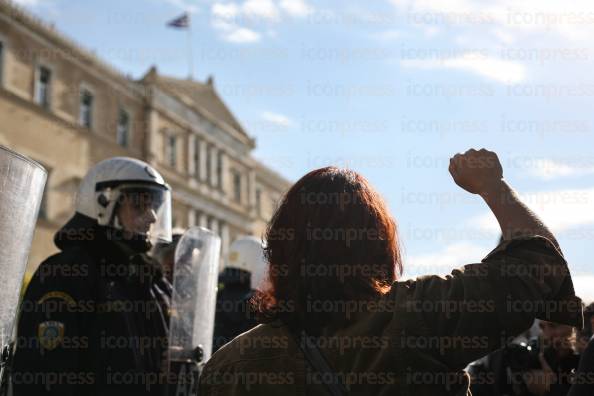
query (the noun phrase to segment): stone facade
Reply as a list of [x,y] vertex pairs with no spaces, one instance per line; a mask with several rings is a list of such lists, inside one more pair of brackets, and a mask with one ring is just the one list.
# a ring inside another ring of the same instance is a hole
[[256,142],[244,130],[218,95],[211,78],[206,83],[163,76],[153,66],[139,82],[130,79],[10,2],[0,1],[0,123],[0,144],[37,160],[49,170],[49,177],[29,261],[29,271],[33,270],[41,261],[57,250],[53,243],[53,234],[73,214],[75,193],[81,179],[91,166],[101,160],[115,156],[130,156],[149,162],[161,172],[173,189],[173,218],[175,227],[186,228],[195,225],[205,226],[217,232],[222,238],[224,254],[232,240],[241,235],[261,236],[278,200],[289,186],[289,182],[250,156]]

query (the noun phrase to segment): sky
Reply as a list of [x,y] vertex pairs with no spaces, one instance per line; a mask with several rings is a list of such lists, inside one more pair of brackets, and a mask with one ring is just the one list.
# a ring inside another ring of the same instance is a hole
[[[486,148],[497,152],[503,165],[505,178],[555,233],[563,249],[573,275],[577,293],[588,301],[594,301],[594,268],[590,257],[594,252],[594,118],[592,113],[594,90],[594,2],[587,0],[560,1],[527,0],[520,2],[509,0],[378,0],[371,2],[344,0],[126,0],[18,0],[20,4],[124,73],[138,79],[154,64],[162,74],[184,78],[189,76],[189,45],[193,56],[193,77],[201,81],[212,75],[219,93],[249,134],[258,140],[254,156],[293,182],[313,168],[329,165],[347,166],[363,174],[382,193],[398,223],[405,259],[406,277],[432,273],[444,274],[464,264],[480,261],[497,243],[498,225],[482,200],[463,191],[454,184],[446,169],[451,156],[471,148]],[[191,17],[191,33],[166,27],[166,23],[188,11]]]

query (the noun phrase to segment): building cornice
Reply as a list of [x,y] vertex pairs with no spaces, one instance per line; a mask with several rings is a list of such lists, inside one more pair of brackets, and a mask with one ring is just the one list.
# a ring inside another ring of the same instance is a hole
[[[207,110],[201,107],[188,103],[173,91],[158,83],[144,83],[153,90],[157,90],[173,99],[188,110],[196,114],[200,118],[227,134],[232,138],[248,148],[248,151],[255,148],[255,139],[251,138],[245,134],[240,132],[225,122],[219,119]],[[158,101],[158,97],[153,96],[153,104],[157,107],[168,107],[163,103]]]
[[[247,166],[251,165],[251,161],[250,152],[253,147],[245,144],[245,141],[237,139],[237,136],[233,136],[227,133],[216,124],[196,111],[195,108],[189,106],[158,86],[152,85],[151,87],[152,95],[149,104],[154,110],[168,118],[177,124],[182,128],[193,132],[205,138],[217,146],[224,151],[233,150],[236,158],[246,160],[245,165]],[[184,112],[184,114],[180,114],[173,108],[165,103],[166,100],[174,100],[178,106],[182,106],[179,110]]]
[[22,7],[9,0],[0,0],[0,18],[20,29],[25,29],[38,41],[45,45],[48,44],[60,50],[64,58],[78,64],[81,69],[86,70],[91,73],[98,79],[106,82],[115,89],[120,92],[129,96],[135,94],[137,99],[144,97],[143,87],[106,62],[63,34],[57,31],[55,27],[32,15]]

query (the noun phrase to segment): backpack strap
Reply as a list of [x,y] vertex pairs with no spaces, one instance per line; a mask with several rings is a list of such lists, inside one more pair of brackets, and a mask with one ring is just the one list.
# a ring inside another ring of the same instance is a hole
[[322,383],[326,388],[331,396],[347,396],[348,392],[343,382],[342,376],[337,375],[316,345],[314,337],[308,336],[304,329],[299,332],[294,332],[293,335],[300,349],[303,353],[307,362],[313,370],[321,375]]

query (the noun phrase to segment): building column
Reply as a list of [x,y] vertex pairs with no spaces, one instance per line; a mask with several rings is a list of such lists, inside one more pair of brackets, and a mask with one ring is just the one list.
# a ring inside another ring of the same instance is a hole
[[199,167],[199,180],[204,183],[207,179],[207,173],[206,175],[207,168],[206,164],[207,156],[207,146],[206,142],[202,141],[199,141],[199,147],[200,153],[199,157],[200,162]]
[[188,229],[197,225],[197,213],[195,209],[191,208],[190,208],[188,212]]
[[146,114],[147,120],[147,126],[145,146],[145,161],[149,164],[153,166],[156,164],[158,157],[157,148],[157,140],[159,136],[158,129],[158,113],[151,106]]
[[208,228],[208,218],[206,214],[201,212],[199,215],[199,224],[197,224],[201,227]]
[[252,169],[250,169],[248,175],[248,181],[247,186],[248,194],[248,198],[247,202],[250,213],[255,214],[256,190],[256,172]]
[[221,243],[222,249],[221,253],[225,261],[228,254],[228,252],[230,243],[229,238],[229,229],[228,225],[224,222],[221,221],[220,226]]
[[210,228],[215,234],[220,236],[219,231],[219,227],[218,220],[215,218],[210,218],[209,224],[210,222]]

